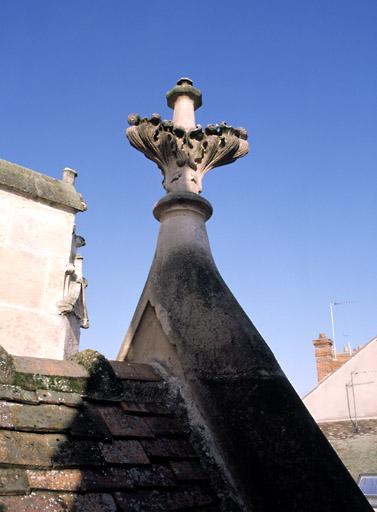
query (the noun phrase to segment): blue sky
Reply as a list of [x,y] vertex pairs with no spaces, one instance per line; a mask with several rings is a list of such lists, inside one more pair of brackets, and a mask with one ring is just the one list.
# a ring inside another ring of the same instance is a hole
[[78,232],[88,240],[84,250],[91,328],[82,335],[82,348],[92,347],[112,358],[116,355],[140,295],[153,255],[159,226],[150,211],[163,192],[158,168],[129,146],[124,134],[128,112],[150,115],[153,111],[171,117],[164,95],[180,76],[190,76],[203,92],[203,106],[196,115],[201,125],[222,121],[249,129],[251,154],[234,164],[211,171],[205,178],[203,195],[211,201],[215,212],[207,227],[215,257],[225,280],[272,349],[300,395],[316,383],[312,341],[321,330],[330,333],[329,301],[350,299],[354,303],[336,308],[337,346],[362,344],[377,334],[376,315],[376,220],[377,104],[377,3],[373,0],[293,0],[178,2],[131,2],[116,0],[67,0],[63,2],[3,0],[0,4],[0,50],[1,64],[0,99],[0,157],[56,177],[66,165],[79,171],[77,186],[88,202],[89,210],[77,218]]

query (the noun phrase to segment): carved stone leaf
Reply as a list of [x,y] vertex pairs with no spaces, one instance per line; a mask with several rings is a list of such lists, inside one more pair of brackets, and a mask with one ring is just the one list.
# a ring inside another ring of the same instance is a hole
[[203,140],[199,140],[191,139],[188,136],[188,163],[192,169],[197,170],[198,166],[198,164],[202,161],[204,154]]
[[127,136],[133,146],[158,165],[164,175],[164,187],[169,192],[187,190],[200,194],[202,177],[206,172],[215,167],[228,164],[245,155],[248,151],[247,132],[242,128],[233,128],[225,123],[218,125],[208,125],[204,132],[199,124],[194,129],[187,131],[179,126],[175,126],[169,121],[162,121],[160,115],[154,114],[150,119],[146,118],[141,119],[136,115],[131,116],[130,122],[132,126],[127,130]]
[[239,139],[239,147],[237,151],[234,156],[234,160],[233,161],[239,158],[241,158],[247,154],[249,150],[249,145],[247,141],[248,140]]
[[219,142],[218,136],[214,135],[208,135],[203,145],[203,156],[199,166],[200,172],[203,174],[209,170],[213,167],[212,163],[215,159],[217,154]]
[[[167,164],[169,161],[173,156],[173,143],[172,136],[170,133],[164,132],[160,132],[159,137],[159,143],[158,148],[159,146],[160,156],[161,160]],[[174,142],[175,144],[175,139]]]
[[147,123],[143,123],[137,126],[132,126],[126,130],[126,134],[131,144],[137,149],[143,153],[149,159],[155,162],[159,166],[161,170],[164,170],[164,165],[168,164],[161,158],[161,154],[158,146],[154,138],[154,133],[157,129],[152,125]]
[[240,147],[240,139],[232,133],[228,133],[224,136],[211,135],[207,136],[208,144],[203,160],[200,165],[200,169],[203,174],[215,167],[228,164],[234,161],[237,157],[236,155]]

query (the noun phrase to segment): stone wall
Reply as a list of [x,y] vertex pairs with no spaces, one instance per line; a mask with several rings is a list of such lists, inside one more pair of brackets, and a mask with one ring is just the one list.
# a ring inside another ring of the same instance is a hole
[[61,359],[78,350],[80,320],[73,314],[62,314],[56,304],[63,299],[67,289],[67,267],[73,260],[75,249],[74,224],[77,208],[84,209],[86,205],[72,207],[70,202],[80,200],[79,194],[75,191],[72,180],[73,170],[65,175],[72,181],[57,180],[1,160],[0,163],[0,344],[12,354]]
[[[53,207],[4,190],[0,190],[0,259],[2,270],[0,274],[0,344],[13,354],[20,355],[32,354],[37,356],[60,359],[64,357],[64,348],[67,343],[64,338],[68,320],[58,314],[57,302],[63,298],[63,291],[65,272],[70,257],[74,222],[74,214]],[[67,344],[75,346],[73,330]]]

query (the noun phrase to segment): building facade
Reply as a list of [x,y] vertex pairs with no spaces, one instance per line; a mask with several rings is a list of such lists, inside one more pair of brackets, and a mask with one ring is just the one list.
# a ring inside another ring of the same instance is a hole
[[75,233],[75,215],[87,209],[84,200],[74,187],[75,171],[65,168],[61,181],[0,159],[0,259],[2,270],[0,277],[0,345],[13,354],[58,359],[66,358],[78,350],[80,333],[80,327],[88,327],[88,322],[84,297],[86,283],[82,274],[82,259],[77,250],[85,241]]
[[377,336],[365,345],[353,351],[346,351],[340,354],[334,355],[332,341],[322,333],[313,343],[315,348],[316,365],[319,380],[318,385],[303,398],[304,403],[351,474],[369,498],[371,503],[377,507]]

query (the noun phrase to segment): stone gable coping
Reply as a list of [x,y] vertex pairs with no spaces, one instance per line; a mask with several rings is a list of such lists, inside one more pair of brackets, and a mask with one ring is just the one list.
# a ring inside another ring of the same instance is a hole
[[74,210],[75,212],[87,210],[87,206],[81,194],[77,192],[73,184],[65,180],[58,180],[40,173],[10,162],[0,159],[0,187],[16,192],[28,197],[41,200],[55,206],[62,206]]

